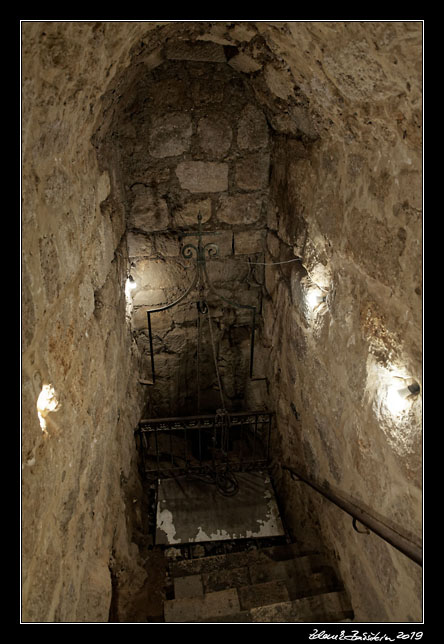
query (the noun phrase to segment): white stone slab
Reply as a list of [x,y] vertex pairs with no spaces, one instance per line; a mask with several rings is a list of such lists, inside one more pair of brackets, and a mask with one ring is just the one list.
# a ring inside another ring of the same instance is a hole
[[189,480],[185,477],[159,480],[158,491],[156,543],[168,545],[233,539],[258,538],[284,535],[284,531],[278,510],[271,482],[266,472],[241,472],[235,474],[239,484],[239,492],[230,498],[219,493],[216,486],[197,480]]

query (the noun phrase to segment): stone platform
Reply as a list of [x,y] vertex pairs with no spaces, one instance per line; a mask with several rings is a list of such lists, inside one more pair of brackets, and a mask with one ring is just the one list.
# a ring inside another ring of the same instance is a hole
[[281,536],[285,534],[277,506],[273,489],[267,472],[236,472],[239,489],[235,496],[223,496],[214,485],[195,479],[188,480],[186,476],[160,480],[158,490],[156,545],[170,545],[213,541]]

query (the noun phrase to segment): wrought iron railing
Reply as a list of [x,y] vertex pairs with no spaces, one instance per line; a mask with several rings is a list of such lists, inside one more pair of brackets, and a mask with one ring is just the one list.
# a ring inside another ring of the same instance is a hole
[[142,419],[135,433],[142,462],[143,473],[147,479],[157,479],[191,473],[199,473],[211,467],[215,468],[222,464],[227,464],[232,471],[243,471],[263,468],[269,465],[270,444],[274,413],[266,411],[245,412],[166,418]]

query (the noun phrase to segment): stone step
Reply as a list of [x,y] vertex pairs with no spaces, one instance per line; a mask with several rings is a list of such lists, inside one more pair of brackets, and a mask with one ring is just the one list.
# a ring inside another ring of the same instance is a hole
[[235,588],[245,586],[251,584],[251,580],[248,566],[242,566],[244,567],[223,569],[211,572],[201,574],[202,583],[205,592],[213,592],[229,588]]
[[[164,602],[164,616],[166,622],[183,622],[200,621],[215,618],[229,617],[247,611],[252,608],[285,602],[290,600],[287,588],[283,580],[274,580],[263,583],[238,587],[221,591],[207,593],[190,597],[180,597]],[[189,576],[181,579],[190,581],[193,576]]]
[[232,569],[262,563],[269,563],[275,561],[283,561],[295,558],[311,555],[316,555],[321,556],[318,552],[312,551],[304,551],[294,544],[284,544],[271,547],[197,558],[178,561],[172,561],[169,565],[170,574],[172,578],[212,572],[223,569]]
[[[174,598],[177,599],[199,597],[204,594],[204,588],[201,575],[187,575],[189,576],[179,577],[174,580]],[[233,586],[225,585],[225,586],[213,589],[216,591],[228,589]]]
[[288,591],[290,599],[293,600],[314,595],[343,590],[343,585],[339,580],[334,571],[331,568],[330,571],[326,570],[322,572],[318,572],[314,573],[309,576],[300,578],[286,578],[285,581]]
[[[249,567],[245,567],[223,570],[176,578],[175,583],[175,597],[184,596],[181,589],[185,587],[187,591],[198,584],[199,592],[214,592],[230,588],[237,588],[253,584],[284,579],[291,599],[318,593],[342,589],[342,586],[332,568],[325,565],[322,566],[322,570],[318,572],[313,572],[313,565],[309,560],[301,571],[301,566],[291,566],[289,562],[276,562],[272,564],[256,565]],[[188,585],[186,579],[190,579],[190,583]]]
[[342,585],[337,579],[336,575],[323,572],[310,574],[310,576],[297,578],[281,578],[271,579],[260,584],[252,584],[248,568],[242,568],[201,575],[193,575],[177,578],[174,582],[174,599],[200,597],[204,594],[225,590],[237,587],[240,598],[248,595],[248,588],[259,588],[264,584],[279,584],[285,587],[285,598],[291,600],[334,591],[342,590]]
[[301,622],[305,623],[318,622],[324,623],[341,621],[353,617],[353,612],[347,596],[344,591],[338,592],[331,592],[284,602],[249,609],[250,622],[281,622],[285,623],[290,622]]
[[209,618],[202,620],[202,623],[215,623],[213,622],[222,623],[252,623],[251,615],[249,610],[245,610],[231,615],[222,616],[216,619],[212,618]]
[[241,612],[237,590],[235,589],[228,589],[222,591],[206,594],[199,597],[173,599],[164,602],[164,616],[165,622],[200,622],[210,619],[214,620]]
[[265,561],[259,560],[257,563],[253,562],[248,566],[252,583],[259,583],[276,579],[283,579],[285,578],[297,580],[308,578],[314,573],[322,572],[330,568],[324,555],[318,554],[308,555],[280,561]]
[[303,598],[291,601],[281,602],[264,606],[256,607],[230,614],[222,615],[216,618],[208,617],[201,620],[202,622],[221,623],[292,623],[296,622],[307,623],[317,622],[322,623],[336,622],[340,623],[353,621],[353,612],[345,592],[332,592],[311,597]]
[[250,561],[250,565],[246,565],[235,568],[223,568],[206,572],[184,575],[173,578],[175,598],[198,596],[205,592],[215,592],[229,588],[237,587],[277,580],[286,580],[291,599],[317,592],[324,592],[328,590],[339,590],[341,586],[332,567],[327,565],[324,557],[319,555],[311,555],[290,560],[264,563],[257,563],[257,561]]
[[284,580],[274,580],[268,582],[240,587],[237,590],[241,610],[248,610],[252,608],[283,602],[290,601],[288,590]]
[[[285,580],[275,580],[257,584],[239,585],[232,588],[227,588],[213,592],[204,592],[199,576],[187,576],[175,581],[184,583],[178,583],[175,587],[175,596],[174,600],[169,600],[164,604],[168,605],[168,614],[171,614],[172,608],[176,607],[174,610],[185,616],[185,610],[191,609],[191,613],[196,610],[196,606],[202,606],[205,602],[205,598],[211,598],[206,603],[205,611],[211,610],[213,600],[220,599],[223,603],[229,597],[233,598],[234,594],[229,595],[224,593],[225,590],[234,590],[237,594],[239,605],[242,610],[274,603],[287,601],[291,599],[286,585]],[[197,602],[180,600],[193,600]],[[174,607],[171,602],[175,602]]]
[[290,595],[290,599],[311,595],[323,592],[341,590],[343,587],[333,566],[330,565],[324,555],[311,555],[283,561],[256,564],[249,566],[249,571],[251,583],[261,583],[278,579],[285,579]]
[[269,622],[336,622],[353,618],[353,612],[336,571],[326,555],[318,552],[306,554],[293,544],[283,544],[270,547],[170,562],[169,569],[174,586],[174,598],[164,603],[165,622],[213,622],[236,623]]

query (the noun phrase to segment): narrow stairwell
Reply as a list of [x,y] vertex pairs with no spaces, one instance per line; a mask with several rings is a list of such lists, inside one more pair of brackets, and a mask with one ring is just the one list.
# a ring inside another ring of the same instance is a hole
[[318,622],[322,623],[348,621],[353,619],[352,607],[334,565],[325,553],[303,551],[291,542],[281,544],[216,555],[170,560],[169,566],[170,590],[172,597],[164,602],[164,621],[170,623],[187,623],[216,622],[226,623],[283,622]]
[[[149,530],[152,534],[153,551],[159,554],[161,576],[166,573],[164,589],[155,590],[162,603],[154,602],[146,621],[161,621],[165,623],[271,623],[276,622],[327,623],[353,620],[353,610],[339,574],[333,554],[324,549],[317,534],[291,535],[285,525],[274,488],[269,452],[273,413],[263,411],[231,413],[223,452],[213,447],[206,461],[200,444],[220,446],[218,415],[193,417],[142,420],[137,433],[141,455],[142,474],[146,483]],[[197,454],[193,451],[192,436],[199,447]],[[226,477],[211,476],[223,472]],[[232,488],[226,488],[226,482],[233,483]],[[146,591],[153,597],[153,588]]]

